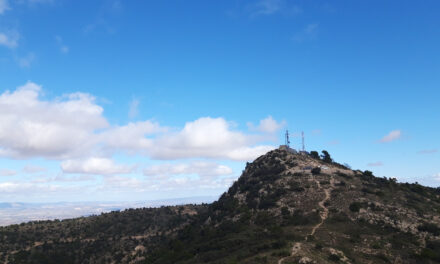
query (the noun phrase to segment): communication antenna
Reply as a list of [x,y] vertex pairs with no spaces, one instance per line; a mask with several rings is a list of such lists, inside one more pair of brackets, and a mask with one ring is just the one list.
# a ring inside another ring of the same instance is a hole
[[304,137],[304,133],[302,130],[302,151],[305,151]]
[[290,143],[288,130],[286,130],[285,137],[285,144],[288,148],[290,144]]

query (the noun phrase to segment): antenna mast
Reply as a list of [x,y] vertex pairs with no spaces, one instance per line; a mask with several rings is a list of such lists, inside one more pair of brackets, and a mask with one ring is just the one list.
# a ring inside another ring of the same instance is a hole
[[302,150],[304,153],[305,149],[304,138],[304,133],[302,130]]
[[288,130],[286,130],[285,137],[285,144],[288,148],[290,144],[290,143]]

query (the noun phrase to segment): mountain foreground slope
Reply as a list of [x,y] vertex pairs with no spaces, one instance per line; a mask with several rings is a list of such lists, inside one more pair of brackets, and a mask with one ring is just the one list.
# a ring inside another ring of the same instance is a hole
[[9,263],[274,263],[282,264],[297,263],[440,263],[440,189],[425,187],[418,184],[398,183],[395,179],[377,178],[371,172],[355,170],[334,162],[326,154],[322,159],[317,155],[292,153],[287,147],[268,152],[247,165],[240,178],[215,202],[210,204],[134,209],[88,217],[59,221],[42,221],[4,227],[0,228],[0,262]]

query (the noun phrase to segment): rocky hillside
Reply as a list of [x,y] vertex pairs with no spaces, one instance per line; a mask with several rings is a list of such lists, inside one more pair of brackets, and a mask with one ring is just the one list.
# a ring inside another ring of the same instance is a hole
[[[4,252],[0,258],[10,263],[31,263],[36,256],[45,255],[47,264],[56,256],[62,259],[66,245],[80,255],[70,263],[276,263],[280,264],[297,263],[440,263],[440,190],[415,184],[397,183],[395,179],[377,178],[368,171],[355,171],[332,161],[327,153],[321,158],[316,154],[295,154],[283,149],[276,149],[246,165],[242,175],[219,200],[210,205],[162,209],[168,210],[161,224],[154,216],[157,209],[151,209],[151,215],[144,217],[140,216],[142,211],[133,210],[101,216],[108,218],[107,227],[112,230],[112,237],[104,235],[107,231],[98,225],[88,229],[84,222],[91,222],[89,218],[72,220],[62,228],[48,228],[64,223],[45,222],[40,225],[35,223],[0,228],[0,252]],[[121,220],[128,214],[132,214],[131,223],[141,229],[130,230],[131,234],[126,234],[128,223]],[[44,230],[37,236],[28,236],[39,229]],[[88,230],[86,235],[82,235],[83,229]],[[143,224],[154,228],[142,228]],[[23,238],[18,241],[14,236]]]
[[192,223],[199,213],[206,210],[207,205],[187,205],[183,206],[172,206],[156,208],[129,209],[122,212],[105,213],[97,216],[84,217],[59,221],[37,221],[24,224],[0,227],[0,263],[33,263],[37,264],[50,263],[57,264],[64,263],[138,263],[146,253],[174,238],[179,230]]

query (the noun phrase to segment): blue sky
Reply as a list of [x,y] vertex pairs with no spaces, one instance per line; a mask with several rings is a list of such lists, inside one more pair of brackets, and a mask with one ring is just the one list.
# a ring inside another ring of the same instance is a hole
[[75,201],[145,200],[221,194],[239,175],[247,162],[282,143],[285,128],[291,130],[293,147],[299,147],[298,133],[305,131],[307,150],[328,150],[337,162],[350,164],[353,168],[372,171],[378,176],[395,177],[401,181],[418,182],[432,186],[440,186],[440,104],[440,22],[438,1],[295,1],[269,0],[245,1],[134,1],[0,0],[0,201],[44,202]]

